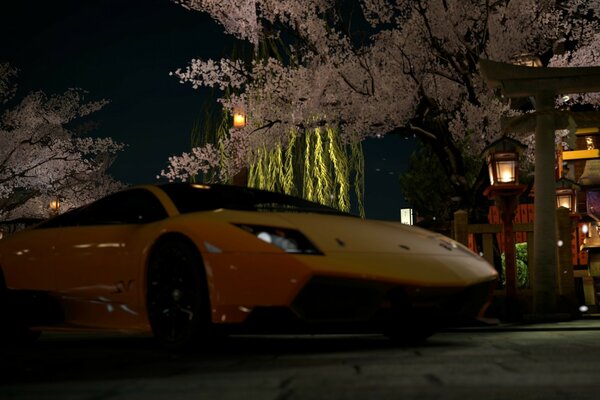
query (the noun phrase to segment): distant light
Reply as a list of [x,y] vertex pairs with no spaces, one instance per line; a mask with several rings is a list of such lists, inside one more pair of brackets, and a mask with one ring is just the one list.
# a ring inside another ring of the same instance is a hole
[[582,233],[587,235],[588,231],[589,233],[589,228],[587,223],[585,224],[583,224],[581,229]]
[[413,209],[411,208],[402,208],[400,211],[400,219],[401,223],[408,225],[413,225]]
[[588,306],[584,305],[582,305],[579,307],[579,311],[583,313],[587,312],[589,310]]
[[198,189],[211,189],[211,186],[207,185],[199,184],[192,184],[192,187]]
[[525,53],[512,58],[512,63],[516,65],[518,65],[530,67],[542,67],[542,63],[540,59],[537,56],[530,54]]
[[562,247],[564,244],[565,243],[561,240],[558,240],[557,245],[558,247]]

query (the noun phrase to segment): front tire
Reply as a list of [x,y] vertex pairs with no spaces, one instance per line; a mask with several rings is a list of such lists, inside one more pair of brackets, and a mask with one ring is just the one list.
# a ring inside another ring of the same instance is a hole
[[207,337],[211,329],[210,316],[210,305],[205,273],[200,254],[192,244],[184,240],[171,238],[159,242],[153,251],[148,265],[147,282],[147,307],[149,320],[154,336],[168,348],[172,350],[183,350],[199,344]]
[[398,290],[390,293],[391,311],[391,317],[385,328],[384,334],[395,343],[401,345],[419,345],[424,343],[431,336],[436,333],[439,329],[432,321],[420,315],[413,307],[410,300],[403,290]]
[[429,337],[436,333],[437,329],[427,325],[417,326],[408,326],[404,325],[402,326],[397,326],[391,329],[387,330],[385,334],[393,343],[401,345],[420,345],[425,343]]

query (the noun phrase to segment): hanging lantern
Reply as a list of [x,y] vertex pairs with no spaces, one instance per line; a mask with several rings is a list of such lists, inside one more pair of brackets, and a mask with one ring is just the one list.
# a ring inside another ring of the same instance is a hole
[[56,197],[52,199],[49,204],[50,211],[55,214],[58,214],[60,209],[61,203],[60,198],[58,197]]
[[233,126],[236,128],[241,128],[245,127],[246,123],[246,116],[245,112],[241,109],[234,109],[233,118]]

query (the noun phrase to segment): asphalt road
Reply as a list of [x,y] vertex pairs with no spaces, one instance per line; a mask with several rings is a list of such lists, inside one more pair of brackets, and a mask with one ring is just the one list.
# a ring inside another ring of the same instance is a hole
[[122,400],[185,399],[267,399],[271,400],[320,399],[519,399],[600,399],[600,319],[587,319],[563,323],[528,325],[502,325],[491,328],[469,328],[443,332],[435,335],[424,345],[412,347],[395,346],[381,336],[280,336],[234,337],[205,351],[174,355],[158,347],[151,338],[130,336],[46,334],[34,345],[26,348],[6,347],[0,350],[0,399]]

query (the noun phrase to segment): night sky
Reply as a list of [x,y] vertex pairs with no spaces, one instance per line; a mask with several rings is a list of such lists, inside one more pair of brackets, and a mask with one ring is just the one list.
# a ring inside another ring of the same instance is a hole
[[[193,90],[190,85],[183,85],[168,73],[186,65],[193,58],[219,58],[228,54],[233,38],[224,35],[222,29],[205,14],[189,11],[167,0],[72,0],[40,1],[3,0],[0,4],[0,62],[8,62],[19,70],[19,96],[41,89],[47,94],[60,93],[73,86],[89,91],[88,100],[107,99],[111,102],[93,117],[100,125],[93,135],[112,137],[128,146],[118,157],[109,171],[115,178],[129,184],[154,182],[161,169],[165,168],[169,156],[178,155],[190,149],[190,132],[194,123],[202,117],[201,108],[207,92],[203,90]],[[381,139],[369,139],[364,143],[365,159],[365,204],[368,218],[399,220],[399,209],[406,206],[398,184],[398,172],[405,170],[413,142],[394,135]]]

